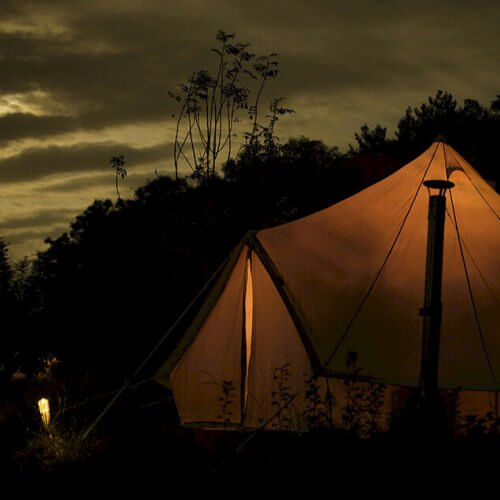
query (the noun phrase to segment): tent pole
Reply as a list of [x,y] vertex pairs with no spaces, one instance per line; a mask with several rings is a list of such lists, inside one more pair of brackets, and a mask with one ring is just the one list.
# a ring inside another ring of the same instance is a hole
[[310,340],[310,328],[305,321],[304,315],[300,313],[296,303],[292,298],[283,278],[280,275],[276,268],[274,263],[256,234],[251,234],[247,241],[247,245],[253,250],[268,273],[270,278],[281,298],[295,326],[310,360],[313,373],[316,376],[324,375],[324,369],[322,364],[319,359],[316,351]]
[[442,316],[442,306],[441,299],[443,264],[444,232],[446,205],[446,190],[451,188],[455,185],[449,181],[439,180],[431,180],[423,182],[429,192],[428,221],[428,229],[424,307],[419,311],[423,318],[423,326],[420,373],[420,402],[425,415],[432,420],[437,416],[439,401],[438,381],[439,363],[440,332]]

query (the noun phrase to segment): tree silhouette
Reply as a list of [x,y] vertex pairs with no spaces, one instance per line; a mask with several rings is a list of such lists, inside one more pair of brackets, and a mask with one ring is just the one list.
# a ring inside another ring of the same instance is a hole
[[8,244],[0,236],[0,295],[3,296],[9,293],[11,284],[12,276],[12,270],[9,259],[8,252]]
[[8,253],[8,245],[3,238],[0,237],[0,316],[1,320],[0,343],[0,367],[3,367],[2,372],[10,363],[14,350],[13,342],[14,332],[16,325],[16,304],[14,290],[14,271]]
[[500,95],[497,95],[495,100],[492,103],[490,107],[490,110],[494,113],[500,113]]
[[117,195],[118,200],[121,200],[118,184],[118,179],[120,176],[123,180],[127,176],[127,172],[124,166],[126,162],[123,155],[118,156],[112,156],[109,161],[109,164],[115,172],[115,184]]
[[384,127],[376,125],[372,130],[365,124],[355,136],[358,143],[357,147],[351,146],[351,156],[363,154],[384,156],[390,162],[392,158],[401,165],[418,155],[439,136],[456,149],[475,166],[484,177],[496,183],[497,192],[500,188],[500,169],[496,168],[496,154],[495,150],[496,140],[500,133],[500,97],[493,101],[489,107],[484,107],[474,99],[468,99],[460,106],[449,92],[438,90],[434,96],[430,96],[427,101],[416,107],[408,107],[404,115],[400,120],[395,131],[395,139],[388,138]]
[[[169,92],[170,96],[177,102],[179,106],[174,140],[174,165],[175,179],[179,180],[179,167],[182,161],[191,169],[193,179],[202,182],[214,176],[217,172],[221,153],[226,150],[224,161],[229,162],[233,157],[233,144],[238,135],[235,128],[243,122],[240,113],[246,111],[250,122],[250,131],[244,132],[236,158],[244,147],[255,148],[262,130],[258,120],[261,101],[266,83],[279,75],[277,54],[273,53],[265,56],[257,56],[249,51],[249,43],[235,42],[235,35],[219,30],[216,36],[217,47],[210,50],[217,55],[216,69],[213,74],[206,70],[199,70],[193,73],[186,83],[177,84],[177,92]],[[282,100],[276,100],[274,105],[272,127],[279,116],[285,114],[284,108],[277,106]],[[250,84],[253,80],[259,84],[255,99],[250,103],[252,93]]]

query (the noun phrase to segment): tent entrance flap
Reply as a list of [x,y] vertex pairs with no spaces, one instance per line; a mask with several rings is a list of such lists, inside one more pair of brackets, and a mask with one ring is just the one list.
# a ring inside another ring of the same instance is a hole
[[[273,281],[257,254],[248,248],[243,248],[222,293],[192,342],[170,374],[171,384],[182,423],[218,426],[226,428],[237,426],[258,427],[262,421],[272,416],[289,395],[303,391],[305,380],[312,376],[310,361],[294,323]],[[291,428],[299,428],[300,407],[305,405],[302,395],[291,408],[271,425],[282,427],[284,423]]]
[[197,331],[192,333],[192,340],[170,374],[170,381],[182,423],[203,422],[212,422],[225,426],[241,424],[241,397],[242,375],[241,364],[243,343],[242,333],[246,270],[248,248],[242,247],[229,276],[214,305]]
[[243,305],[243,326],[242,349],[242,380],[241,393],[241,419],[244,420],[248,396],[248,376],[250,361],[252,353],[253,321],[253,290],[251,258],[251,252],[249,248],[246,263],[244,300]]

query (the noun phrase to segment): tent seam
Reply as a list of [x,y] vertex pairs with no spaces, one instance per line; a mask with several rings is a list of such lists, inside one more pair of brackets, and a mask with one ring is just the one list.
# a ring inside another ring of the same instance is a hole
[[[484,283],[486,287],[490,293],[492,297],[497,304],[500,303],[499,299],[496,296],[474,258],[466,243],[462,236],[461,238],[463,246],[473,264]],[[452,216],[446,207],[446,214],[450,220],[451,223],[456,230],[455,223]]]
[[[498,220],[500,220],[499,216],[494,209],[486,199],[484,196],[472,180],[468,174],[463,168],[463,166],[456,155],[454,151],[452,151],[452,153],[454,157],[457,164],[459,164],[467,178],[468,178],[472,185],[483,200],[488,207]],[[461,156],[462,160],[464,159]]]
[[469,274],[468,270],[462,245],[462,242],[457,219],[452,192],[450,189],[450,199],[452,207],[453,216],[455,221],[455,226],[458,243],[467,284],[469,294],[473,310],[482,348],[485,356],[490,373],[495,384],[497,383],[497,381],[486,345],[483,332],[480,321],[479,314],[475,301]]

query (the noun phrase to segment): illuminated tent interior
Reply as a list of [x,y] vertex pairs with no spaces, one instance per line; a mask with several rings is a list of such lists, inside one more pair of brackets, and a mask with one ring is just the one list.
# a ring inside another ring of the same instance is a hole
[[451,146],[436,141],[425,152],[390,176],[347,199],[317,213],[283,225],[249,234],[232,254],[210,290],[200,311],[156,376],[172,389],[182,423],[202,426],[290,428],[304,428],[311,411],[318,410],[313,395],[319,393],[334,422],[340,422],[341,408],[346,401],[346,385],[343,380],[353,367],[346,362],[351,358],[361,379],[388,385],[384,403],[388,411],[397,388],[418,387],[423,323],[419,311],[423,307],[429,194],[422,181],[432,179],[450,179],[456,187],[446,192],[446,219],[445,223],[439,385],[441,389],[459,389],[464,411],[488,412],[499,388],[500,368],[500,338],[499,275],[500,267],[499,196]]

